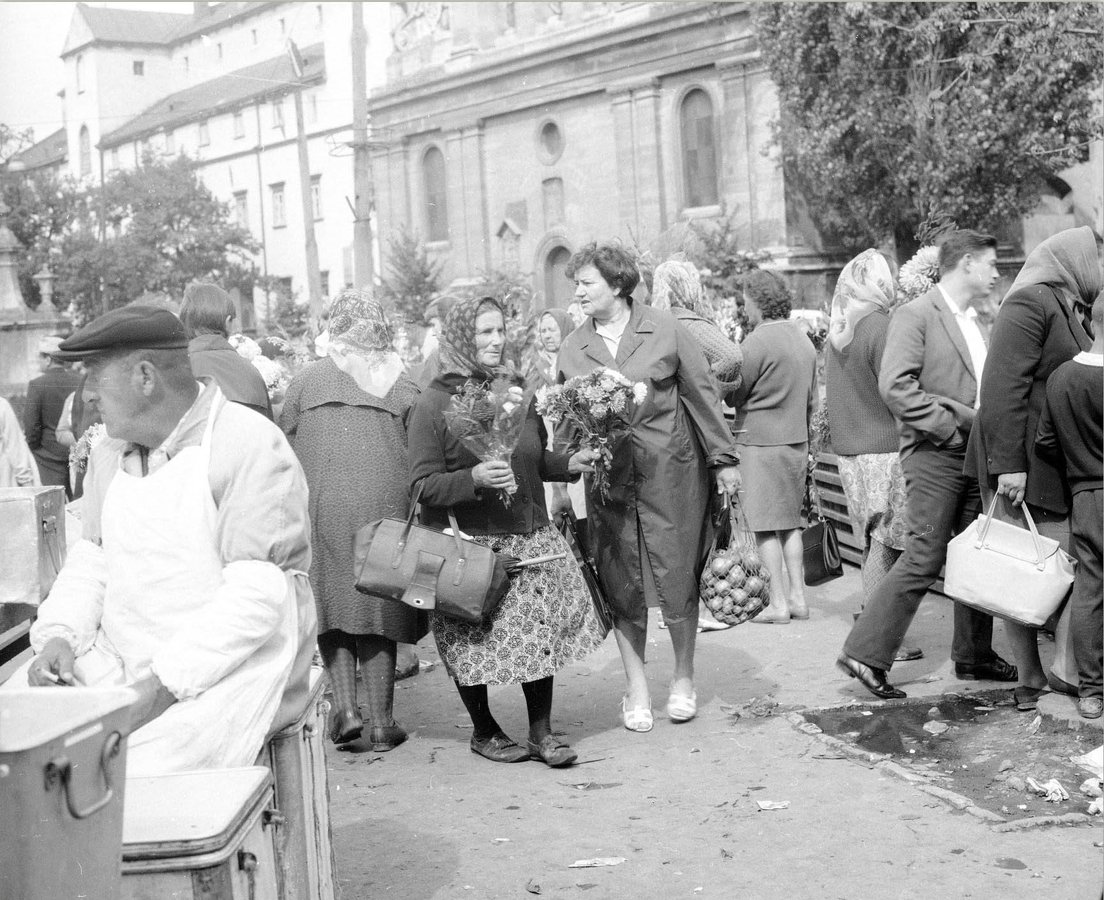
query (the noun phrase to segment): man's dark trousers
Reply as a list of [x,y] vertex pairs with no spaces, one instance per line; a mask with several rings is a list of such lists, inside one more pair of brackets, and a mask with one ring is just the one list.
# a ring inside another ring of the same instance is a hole
[[[908,530],[905,550],[889,572],[875,589],[845,643],[844,654],[871,666],[888,671],[921,601],[945,563],[948,541],[977,517],[980,510],[980,498],[977,483],[963,474],[965,450],[957,452],[942,450],[924,440],[901,462],[906,485],[906,511]],[[952,658],[955,663],[974,665],[990,662],[994,656],[991,646],[993,622],[990,616],[955,602]]]

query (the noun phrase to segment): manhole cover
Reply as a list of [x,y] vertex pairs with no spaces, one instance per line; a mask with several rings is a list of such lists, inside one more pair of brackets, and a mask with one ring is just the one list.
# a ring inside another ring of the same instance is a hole
[[[803,712],[804,718],[828,734],[871,752],[890,754],[895,761],[929,778],[931,783],[970,798],[975,804],[1010,819],[1085,812],[1090,798],[1080,793],[1080,786],[1090,775],[1069,760],[1088,752],[1100,744],[1100,734],[1094,730],[1071,730],[1068,725],[1043,718],[1036,724],[1036,714],[1016,711],[1004,690],[869,708],[857,707]],[[1029,777],[1041,785],[1056,779],[1070,796],[1066,801],[1050,802],[1028,789]]]

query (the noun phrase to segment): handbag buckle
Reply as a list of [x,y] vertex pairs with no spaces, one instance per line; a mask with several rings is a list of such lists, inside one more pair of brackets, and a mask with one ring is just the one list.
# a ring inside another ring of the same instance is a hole
[[395,554],[391,563],[391,568],[398,568],[401,563],[406,544],[405,537],[397,543]]
[[461,556],[457,562],[453,584],[454,586],[458,586],[462,583],[466,566],[466,559]]

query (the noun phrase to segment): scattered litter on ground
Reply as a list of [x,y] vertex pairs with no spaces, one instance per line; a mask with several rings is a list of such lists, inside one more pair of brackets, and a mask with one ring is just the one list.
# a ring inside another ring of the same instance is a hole
[[498,843],[502,843],[511,842],[511,838],[505,838],[502,837],[498,838],[494,838],[492,842]]
[[1069,800],[1069,794],[1056,779],[1053,778],[1042,784],[1029,776],[1026,780],[1027,786],[1034,793],[1045,798],[1047,802],[1052,802],[1057,803]]
[[1094,798],[1102,796],[1102,780],[1098,778],[1091,778],[1086,780],[1080,785],[1079,789],[1082,794]]
[[917,680],[921,683],[931,683],[941,681],[943,677],[936,675],[932,674]]
[[788,809],[790,805],[790,801],[756,801],[759,811],[781,810]]
[[525,889],[528,893],[538,895],[542,893],[542,887],[534,878],[527,882]]
[[607,783],[600,783],[589,781],[580,783],[568,784],[560,783],[566,786],[571,787],[579,791],[593,791],[607,789],[621,786],[621,782]]
[[1104,779],[1104,745],[1080,756],[1070,758],[1073,763],[1093,775],[1099,779]]
[[1033,720],[1028,728],[1028,733],[1032,735],[1037,734],[1042,723],[1042,715],[1037,715]]
[[607,867],[619,865],[627,861],[625,857],[601,857],[599,858],[593,858],[577,860],[567,867],[571,868]]
[[949,730],[949,726],[943,722],[937,721],[929,721],[922,726],[924,731],[934,735],[939,735]]
[[1096,815],[1101,815],[1104,810],[1104,798],[1098,796],[1089,806],[1087,809],[1087,813],[1091,816]]
[[436,668],[437,665],[437,661],[421,660],[418,661],[418,671],[422,673],[430,671]]
[[996,859],[995,863],[997,867],[1007,869],[1020,870],[1027,869],[1027,865],[1017,858],[1003,857]]
[[763,697],[754,697],[742,704],[737,704],[724,708],[735,721],[741,718],[764,718],[772,716],[779,709],[779,703],[773,696],[768,694]]

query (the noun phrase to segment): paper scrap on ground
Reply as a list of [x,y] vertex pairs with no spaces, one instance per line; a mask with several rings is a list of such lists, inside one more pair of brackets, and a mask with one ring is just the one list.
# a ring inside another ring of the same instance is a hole
[[1045,798],[1046,802],[1052,802],[1057,803],[1069,800],[1069,794],[1056,779],[1052,779],[1043,784],[1038,783],[1034,778],[1028,777],[1026,780],[1027,787],[1035,793]]
[[1077,757],[1071,757],[1071,761],[1091,774],[1100,779],[1104,779],[1104,744],[1094,750]]
[[934,735],[942,734],[948,730],[949,726],[943,722],[937,721],[928,721],[923,726],[923,730]]
[[622,857],[602,857],[600,858],[594,858],[578,860],[568,866],[570,868],[578,868],[601,867],[615,866],[626,862],[626,858]]
[[760,811],[789,809],[790,801],[756,801]]

